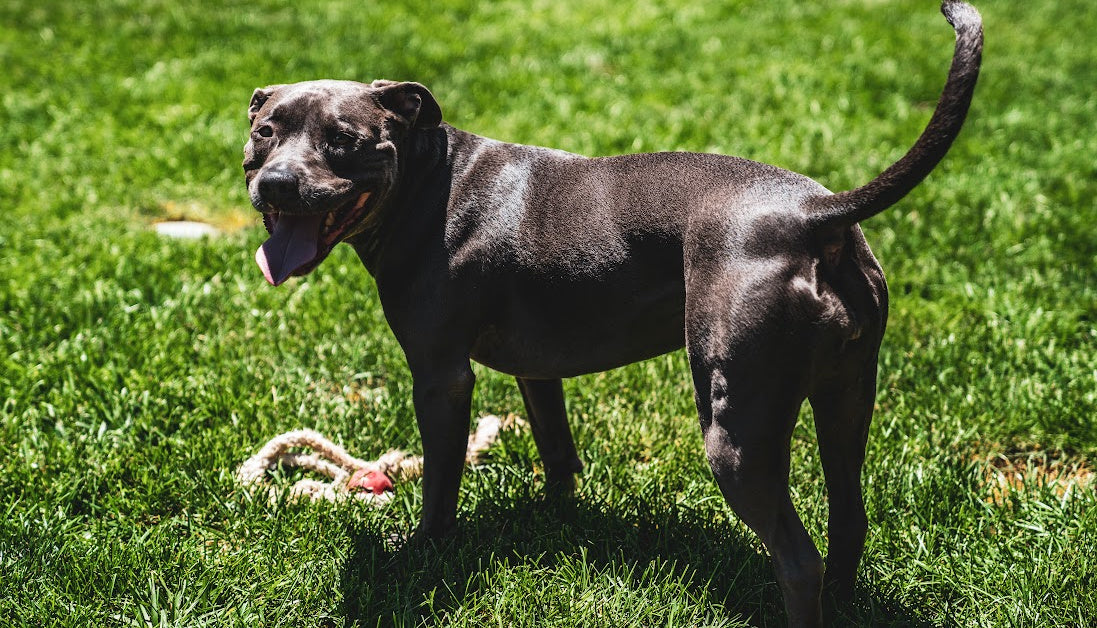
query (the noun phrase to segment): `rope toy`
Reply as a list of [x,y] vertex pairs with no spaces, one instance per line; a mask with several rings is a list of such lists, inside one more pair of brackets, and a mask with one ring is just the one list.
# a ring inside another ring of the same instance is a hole
[[[395,482],[404,482],[416,479],[422,475],[423,458],[392,449],[374,461],[365,461],[351,455],[343,448],[314,430],[302,429],[288,432],[272,438],[258,452],[239,467],[235,477],[246,488],[253,489],[269,483],[268,472],[278,468],[299,468],[317,473],[330,478],[330,483],[306,478],[298,481],[290,488],[288,499],[293,502],[305,497],[313,500],[339,501],[351,497],[379,506],[386,504],[392,499]],[[476,430],[470,436],[466,452],[466,463],[477,464],[486,450],[497,440],[500,430],[520,421],[509,415],[505,421],[494,415],[480,417]],[[269,487],[268,498],[276,503],[280,492],[277,487]],[[309,453],[290,451],[298,449],[313,450]]]

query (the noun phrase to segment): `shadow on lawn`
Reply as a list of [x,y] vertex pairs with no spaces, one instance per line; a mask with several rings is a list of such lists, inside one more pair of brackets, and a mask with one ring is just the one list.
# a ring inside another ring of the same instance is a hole
[[[628,512],[610,510],[580,498],[550,501],[542,497],[528,497],[508,504],[482,503],[460,525],[459,534],[432,547],[405,545],[395,549],[386,532],[359,527],[346,530],[352,547],[341,574],[343,612],[348,626],[357,621],[360,626],[417,625],[444,609],[454,609],[486,592],[486,579],[473,577],[494,562],[532,563],[535,569],[553,568],[563,557],[576,557],[585,550],[587,562],[598,572],[610,566],[636,566],[631,572],[637,578],[651,562],[664,565],[678,576],[689,575],[694,586],[707,586],[711,599],[722,605],[726,616],[748,621],[752,626],[784,626],[782,599],[768,557],[757,552],[758,542],[727,523],[684,519],[682,511],[639,501],[627,505]],[[922,613],[859,585],[855,604],[839,617],[828,612],[828,624],[857,626],[931,626]]]

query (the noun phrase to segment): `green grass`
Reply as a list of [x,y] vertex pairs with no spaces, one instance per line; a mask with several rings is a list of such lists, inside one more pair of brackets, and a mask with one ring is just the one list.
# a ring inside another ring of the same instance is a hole
[[[395,503],[378,511],[359,504],[271,506],[235,486],[234,468],[271,436],[302,425],[319,429],[365,458],[395,447],[419,451],[407,368],[380,310],[373,283],[349,250],[340,249],[312,275],[277,289],[267,287],[251,258],[262,232],[248,206],[240,168],[248,99],[255,86],[320,77],[415,79],[433,89],[449,122],[482,135],[597,155],[675,149],[737,154],[807,173],[836,191],[865,182],[906,150],[927,121],[951,55],[952,33],[932,2],[674,1],[214,2],[0,0],[0,428],[0,616],[18,625],[461,626],[782,625],[781,599],[761,545],[724,506],[704,461],[685,358],[679,353],[566,383],[574,433],[587,469],[573,503],[545,503],[539,460],[529,431],[505,432],[486,463],[465,475],[459,536],[435,553],[398,549],[389,539],[413,529],[421,506],[418,486],[400,486]],[[940,168],[901,204],[863,225],[892,282],[893,306],[880,364],[880,389],[864,482],[871,526],[856,604],[841,621],[855,625],[1080,626],[1097,623],[1097,495],[1084,470],[1097,464],[1097,106],[1091,1],[982,1],[987,34],[984,72],[965,131]],[[793,439],[793,496],[812,535],[824,545],[826,501],[808,409]],[[195,243],[160,240],[148,225],[161,217],[197,217],[236,229],[225,238]],[[521,400],[510,379],[479,368],[474,413],[521,412]],[[1076,469],[1070,492],[1050,480],[1055,469]],[[994,469],[1025,471],[1002,489]]]

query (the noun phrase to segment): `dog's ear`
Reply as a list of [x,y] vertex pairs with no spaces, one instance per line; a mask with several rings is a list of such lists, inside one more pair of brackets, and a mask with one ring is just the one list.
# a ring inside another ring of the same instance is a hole
[[254,91],[249,105],[248,114],[249,122],[253,122],[256,116],[263,105],[270,97],[281,85],[273,85],[263,88],[258,88]]
[[410,82],[398,82],[383,80],[375,80],[370,86],[376,89],[375,97],[381,106],[397,115],[408,123],[409,127],[416,128],[429,128],[437,126],[442,120],[442,113],[436,100],[427,88],[418,83]]

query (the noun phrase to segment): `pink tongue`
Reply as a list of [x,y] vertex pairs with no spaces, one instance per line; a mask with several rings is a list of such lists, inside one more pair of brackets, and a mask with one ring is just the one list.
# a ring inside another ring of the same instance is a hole
[[278,218],[270,238],[257,249],[255,259],[266,279],[272,285],[277,286],[284,282],[297,269],[314,260],[317,254],[317,243],[323,215],[298,216],[281,213]]

